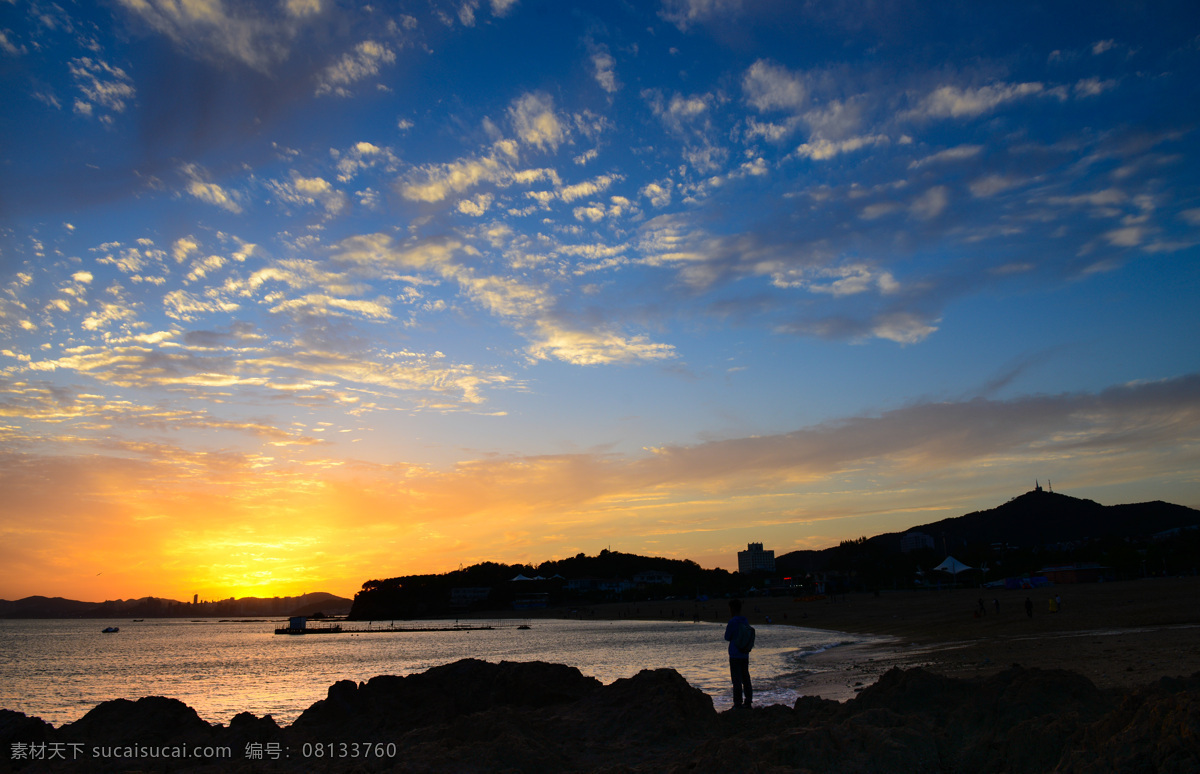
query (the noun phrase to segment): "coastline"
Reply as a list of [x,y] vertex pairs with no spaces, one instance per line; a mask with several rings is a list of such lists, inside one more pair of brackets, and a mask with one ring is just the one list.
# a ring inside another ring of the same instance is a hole
[[[36,772],[156,770],[313,772],[356,771],[470,772],[485,771],[641,772],[714,770],[1088,772],[1124,770],[1130,762],[1145,770],[1195,771],[1200,760],[1200,614],[1195,605],[1200,579],[1190,578],[1050,589],[1063,598],[1062,613],[1025,615],[1022,595],[1002,598],[1000,614],[975,617],[977,590],[846,596],[831,600],[756,599],[745,607],[755,623],[771,622],[847,634],[851,641],[805,656],[797,676],[805,690],[796,703],[718,712],[710,696],[669,668],[649,669],[607,684],[562,664],[465,659],[402,677],[381,675],[362,682],[340,680],[288,725],[243,711],[225,725],[207,723],[182,701],[159,697],[103,701],[79,720],[56,728],[18,712],[0,709],[0,746],[9,753],[0,770]],[[618,620],[636,616],[637,607],[615,605],[514,616],[531,620],[563,617]],[[644,604],[640,617],[656,621],[658,610]],[[57,750],[72,757],[62,761],[44,757]]]
[[[802,694],[845,702],[892,668],[921,667],[940,675],[959,678],[988,677],[1014,665],[1042,669],[1066,669],[1084,676],[1102,690],[1131,690],[1165,677],[1189,676],[1200,671],[1200,576],[1085,584],[1061,584],[1034,590],[974,589],[915,590],[854,593],[805,602],[789,597],[749,597],[744,611],[754,625],[770,622],[846,634],[850,642],[803,658]],[[521,617],[548,618],[683,620],[725,621],[724,599],[701,602],[681,601],[615,603],[521,612]],[[1060,596],[1059,612],[1049,612],[1052,597]],[[1028,596],[1033,605],[1033,617],[1026,614],[1024,602]],[[986,614],[979,614],[979,599],[983,599]]]

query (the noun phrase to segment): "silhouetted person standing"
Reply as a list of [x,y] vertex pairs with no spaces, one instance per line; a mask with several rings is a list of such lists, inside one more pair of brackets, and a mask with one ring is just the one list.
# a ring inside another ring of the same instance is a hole
[[1031,618],[1033,617],[1033,604],[1031,598],[1027,597],[1025,601],[1025,609],[1028,617]]
[[728,603],[731,616],[726,628],[724,639],[729,642],[728,650],[735,708],[743,707],[750,708],[752,701],[752,688],[749,671],[749,653],[741,651],[735,644],[742,627],[750,626],[747,618],[741,615],[742,603],[737,599],[733,599]]

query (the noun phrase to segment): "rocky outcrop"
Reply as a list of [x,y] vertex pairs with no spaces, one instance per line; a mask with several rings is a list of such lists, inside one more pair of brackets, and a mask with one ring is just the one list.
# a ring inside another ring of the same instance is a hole
[[[363,683],[338,682],[288,728],[243,712],[227,726],[209,725],[181,702],[156,697],[105,702],[76,722],[57,729],[16,712],[0,711],[2,771],[157,771],[636,772],[746,771],[751,772],[1059,772],[1075,774],[1110,771],[1187,772],[1200,770],[1200,677],[1160,681],[1126,697],[1104,694],[1079,675],[1065,671],[1012,668],[985,679],[959,681],[919,669],[893,670],[845,704],[803,696],[795,704],[715,713],[711,699],[670,669],[648,670],[606,686],[570,667],[540,663],[493,663],[465,660],[407,677],[380,676]],[[101,745],[120,751],[122,745],[160,748],[227,747],[233,756],[218,760],[198,756],[166,759],[141,756],[95,759],[89,752]],[[73,744],[85,754],[66,761],[13,759],[14,744]],[[368,741],[393,745],[394,756],[334,749],[328,745]]]

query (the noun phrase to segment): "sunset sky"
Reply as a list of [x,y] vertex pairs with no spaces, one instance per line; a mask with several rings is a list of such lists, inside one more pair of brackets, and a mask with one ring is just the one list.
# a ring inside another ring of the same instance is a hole
[[1159,499],[1200,507],[1200,4],[1184,2],[997,3],[467,0],[359,4],[316,0],[112,0],[100,3],[0,1],[0,599],[39,594],[83,599],[275,596],[322,590],[351,596],[366,579],[451,570],[480,561],[535,562],[609,548],[731,568],[749,540],[784,554],[996,506],[1050,478],[1056,491],[1109,504]]

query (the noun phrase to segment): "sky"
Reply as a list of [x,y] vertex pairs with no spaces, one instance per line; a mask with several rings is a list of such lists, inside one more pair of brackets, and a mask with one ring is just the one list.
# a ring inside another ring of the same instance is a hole
[[367,4],[326,0],[111,0],[96,2],[0,0],[0,597],[216,599],[326,591],[351,596],[367,579],[445,572],[481,561],[532,563],[610,548],[736,569],[736,553],[753,540],[779,555],[994,507],[1048,480],[1055,491],[1108,504],[1161,500],[1200,507],[1200,7],[1193,2],[893,2],[424,0]]

